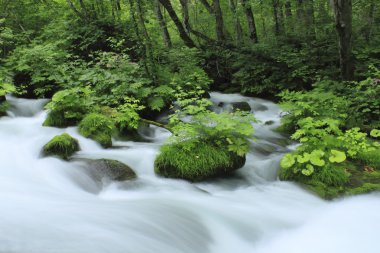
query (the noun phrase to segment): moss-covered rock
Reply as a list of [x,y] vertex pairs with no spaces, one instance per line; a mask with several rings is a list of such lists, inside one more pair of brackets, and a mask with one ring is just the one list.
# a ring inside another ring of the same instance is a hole
[[62,133],[64,134],[58,135],[56,136],[45,145],[44,144],[43,150],[43,154],[47,156],[57,156],[61,158],[66,160],[77,151],[79,151],[80,150],[78,141],[66,133]]
[[5,96],[0,96],[0,117],[3,116],[7,115],[6,114],[6,112],[9,107],[9,105],[7,101],[6,100]]
[[314,174],[310,177],[300,175],[296,176],[290,169],[280,169],[279,174],[280,180],[293,181],[297,182],[303,185],[308,189],[324,199],[333,199],[341,196],[368,193],[374,191],[380,191],[380,172],[374,168],[370,167],[364,163],[361,163],[357,161],[347,161],[336,167],[323,167],[313,173]]
[[156,159],[154,164],[156,173],[164,177],[185,179],[191,181],[201,181],[207,179],[226,175],[237,169],[241,168],[245,163],[245,156],[243,157],[239,156],[234,153],[230,152],[226,149],[219,148],[207,143],[198,143],[189,150],[185,148],[187,142],[179,144],[168,144],[163,146],[160,153]]
[[131,180],[136,178],[136,173],[127,165],[116,160],[104,159],[99,159],[93,160],[85,159],[85,163],[87,168],[89,169],[91,174],[98,180],[100,180],[105,177],[116,181],[120,181]]
[[115,131],[115,129],[113,121],[107,117],[101,114],[91,113],[86,116],[79,124],[79,132],[85,137],[93,139],[105,148],[112,147],[112,137]]
[[245,102],[235,102],[231,104],[234,111],[238,111],[237,110],[250,112],[251,110],[251,105],[250,107],[249,103]]

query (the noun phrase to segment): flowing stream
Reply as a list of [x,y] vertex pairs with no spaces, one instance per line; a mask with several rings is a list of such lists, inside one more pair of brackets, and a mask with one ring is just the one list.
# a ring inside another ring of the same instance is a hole
[[[286,146],[286,138],[270,130],[278,126],[281,112],[277,106],[269,101],[230,94],[211,93],[211,98],[217,110],[228,109],[232,102],[247,101],[250,105],[255,115],[262,123],[255,123],[255,138],[245,166],[228,179],[220,179],[194,184],[179,180],[160,178],[153,173],[153,163],[161,144],[171,135],[165,130],[154,127],[142,129],[141,134],[145,135],[146,142],[114,141],[115,149],[103,149],[93,141],[80,136],[74,127],[62,129],[41,126],[47,113],[42,110],[45,101],[8,98],[12,106],[7,116],[0,119],[0,253],[209,253],[280,253],[331,253],[379,253],[380,194],[376,193],[326,202],[292,183],[277,181],[276,175],[280,158],[294,146]],[[113,182],[105,179],[100,182],[95,180],[84,170],[80,161],[66,162],[53,157],[41,158],[41,149],[52,137],[63,132],[68,133],[79,140],[81,149],[76,158],[106,158],[118,160],[132,166],[139,178],[133,181]]]

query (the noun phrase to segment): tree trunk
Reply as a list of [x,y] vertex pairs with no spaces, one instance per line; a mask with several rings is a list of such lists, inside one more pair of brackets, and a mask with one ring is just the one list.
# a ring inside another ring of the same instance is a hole
[[213,3],[213,9],[215,17],[216,25],[217,42],[222,42],[225,40],[224,27],[224,23],[223,16],[219,0],[214,0]]
[[315,24],[314,5],[314,1],[312,0],[305,0],[305,9],[306,7],[305,14],[306,32],[307,36],[314,39],[316,38],[315,28]]
[[372,28],[374,21],[375,3],[375,1],[373,0],[371,0],[368,12],[368,17],[366,26],[364,32],[364,36],[367,43],[371,42],[370,41],[371,34],[372,30]]
[[170,35],[168,31],[166,23],[162,14],[160,3],[158,0],[154,0],[154,3],[155,13],[160,26],[162,32],[162,36],[164,43],[167,48],[170,48],[172,45]]
[[191,29],[189,19],[189,13],[188,4],[188,0],[180,0],[180,2],[182,9],[183,21],[183,25],[187,33],[189,34]]
[[291,4],[290,0],[287,0],[285,3],[285,14],[287,18],[293,17],[292,16]]
[[354,76],[354,66],[352,52],[352,0],[333,0],[333,5],[335,17],[335,24],[339,39],[339,52],[340,58],[341,78],[346,81],[353,80]]
[[281,26],[280,24],[281,20],[280,15],[279,0],[272,0],[273,7],[273,11],[275,26],[275,35],[280,35],[281,31]]
[[176,26],[178,31],[181,38],[184,42],[186,46],[191,47],[196,47],[194,42],[193,41],[189,36],[186,31],[183,25],[179,19],[169,0],[159,0],[159,1],[163,6],[166,10]]
[[247,21],[249,33],[249,37],[253,43],[258,43],[258,40],[256,27],[255,20],[253,14],[252,9],[250,5],[247,1],[248,0],[241,0],[241,3],[244,9]]
[[232,14],[233,12],[235,26],[236,34],[236,45],[240,45],[243,40],[243,33],[242,28],[239,17],[237,11],[236,7],[236,3],[235,0],[229,0],[229,4]]

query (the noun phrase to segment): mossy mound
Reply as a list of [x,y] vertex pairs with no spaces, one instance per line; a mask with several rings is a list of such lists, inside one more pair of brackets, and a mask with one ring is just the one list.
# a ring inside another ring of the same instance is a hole
[[207,143],[198,143],[190,149],[186,149],[186,142],[179,144],[168,144],[163,146],[160,153],[156,159],[154,164],[156,173],[164,177],[185,179],[193,182],[226,175],[237,169],[241,168],[245,163],[245,157],[238,156],[234,153],[230,152],[226,149],[216,147]]
[[100,181],[102,178],[106,177],[112,180],[119,181],[131,180],[136,178],[136,173],[127,165],[116,160],[104,159],[89,160],[85,159],[86,167],[87,167],[95,178]]
[[292,169],[280,169],[279,174],[279,178],[282,180],[299,182],[308,189],[325,199],[333,199],[342,196],[354,195],[368,193],[374,191],[380,191],[380,170],[377,168],[371,167],[366,164],[359,161],[347,161],[336,167],[324,167],[320,169],[320,171],[315,172],[311,177],[301,176],[294,177],[295,174],[290,171]]
[[47,116],[44,122],[43,121],[43,126],[47,126],[56,127],[62,128],[70,126],[74,126],[79,123],[80,119],[80,118],[75,117],[73,118],[69,118],[65,117],[65,112],[63,111],[50,111]]
[[9,106],[8,102],[4,100],[5,101],[1,101],[0,99],[0,117],[3,116],[7,115],[6,114],[7,109],[8,111]]
[[107,117],[101,114],[91,113],[86,116],[79,124],[79,131],[84,137],[93,139],[105,148],[112,147],[112,137],[115,131],[115,129],[113,121]]
[[80,150],[78,141],[66,133],[62,133],[64,134],[58,135],[56,136],[45,145],[44,144],[43,150],[43,154],[47,156],[57,156],[61,158],[66,160],[77,151],[79,151]]

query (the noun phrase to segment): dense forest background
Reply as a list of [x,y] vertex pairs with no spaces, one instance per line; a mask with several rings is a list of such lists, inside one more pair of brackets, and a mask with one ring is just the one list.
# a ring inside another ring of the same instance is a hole
[[[343,191],[342,186],[354,187],[349,178],[354,172],[339,164],[348,159],[357,167],[366,166],[369,171],[376,170],[380,163],[378,156],[378,142],[373,140],[379,137],[380,119],[380,2],[372,0],[155,0],[0,0],[0,81],[12,85],[3,85],[0,98],[4,102],[4,93],[17,91],[18,96],[30,98],[46,97],[54,99],[46,107],[51,111],[44,125],[61,127],[78,124],[92,111],[86,122],[104,122],[103,129],[82,129],[84,135],[91,136],[97,131],[103,133],[94,138],[106,147],[110,145],[111,128],[113,124],[122,132],[131,132],[141,121],[165,127],[177,135],[186,134],[186,141],[192,136],[217,146],[228,146],[230,152],[243,156],[249,149],[246,139],[251,133],[245,124],[248,116],[240,112],[232,116],[208,113],[207,91],[233,92],[280,101],[287,113],[279,130],[303,144],[296,152],[286,156],[281,164],[284,170],[280,178],[301,181],[319,189],[324,188],[332,196]],[[178,109],[168,122],[156,122],[157,115],[164,110],[173,110],[174,100]],[[200,116],[194,117],[193,128],[181,121],[181,113]],[[375,178],[365,179],[367,189],[378,189],[378,173]],[[204,118],[210,119],[223,127],[208,130]],[[111,124],[104,116],[113,115]],[[232,120],[241,124],[226,124]]]

